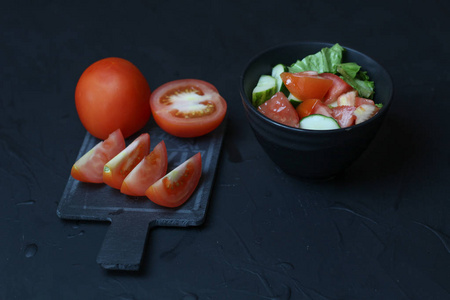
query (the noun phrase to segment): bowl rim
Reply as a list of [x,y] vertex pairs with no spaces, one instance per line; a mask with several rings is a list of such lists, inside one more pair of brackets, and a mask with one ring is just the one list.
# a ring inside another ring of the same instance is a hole
[[[300,133],[319,135],[324,135],[332,133],[345,132],[351,131],[358,128],[365,127],[369,124],[376,122],[378,119],[383,118],[390,106],[393,98],[393,93],[394,87],[392,78],[390,74],[383,65],[371,57],[364,53],[351,47],[346,46],[340,43],[338,44],[346,50],[352,51],[360,55],[373,62],[380,67],[387,77],[390,88],[389,96],[387,98],[387,103],[383,103],[383,106],[377,114],[371,118],[359,124],[356,124],[349,127],[336,129],[324,130],[319,130],[296,128],[277,122],[258,112],[257,110],[250,101],[245,93],[244,84],[245,75],[250,66],[263,55],[269,52],[272,52],[282,48],[306,45],[315,45],[323,47],[331,47],[337,43],[317,41],[297,41],[293,42],[282,43],[265,49],[252,56],[243,69],[240,76],[240,81],[239,88],[241,96],[246,105],[258,118],[283,130]],[[365,66],[361,66],[363,70]]]

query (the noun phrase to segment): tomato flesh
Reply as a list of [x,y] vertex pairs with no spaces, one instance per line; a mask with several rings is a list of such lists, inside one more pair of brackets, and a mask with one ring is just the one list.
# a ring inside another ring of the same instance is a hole
[[352,106],[339,106],[332,109],[332,116],[338,123],[341,128],[344,128],[349,127],[355,124],[356,117],[354,114],[356,107]]
[[330,79],[324,78],[308,71],[306,72],[293,73],[285,72],[281,73],[280,77],[281,77],[286,87],[292,95],[301,100],[313,99],[317,99],[322,100],[325,95],[334,82]]
[[282,124],[293,127],[298,128],[300,119],[295,109],[285,95],[281,92],[277,92],[273,97],[262,104],[258,107],[258,111],[266,116],[271,119]]
[[163,177],[157,181],[146,190],[145,194],[151,201],[161,206],[168,207],[178,207],[185,203],[194,192],[200,179],[202,171],[201,153],[197,153]]
[[103,183],[103,168],[106,163],[124,149],[125,149],[125,141],[120,129],[118,129],[111,133],[106,140],[100,142],[76,161],[71,170],[71,176],[75,179],[84,182],[99,183]]
[[138,68],[130,62],[122,58],[110,57],[98,61],[89,66],[81,75],[77,84],[75,92],[75,102],[77,111],[81,122],[87,131],[94,136],[102,140],[107,138],[108,134],[120,128],[125,138],[140,130],[147,122],[151,114],[148,102],[151,92],[148,82]]
[[343,94],[353,90],[353,88],[341,78],[338,76],[334,74],[330,73],[323,73],[319,75],[323,78],[324,78],[332,80],[332,85],[324,96],[323,98],[323,102],[327,105],[337,101],[338,97]]
[[318,99],[308,99],[304,101],[297,106],[296,110],[300,118],[301,119],[312,114],[313,111],[316,105],[317,106],[320,102],[320,100]]
[[134,141],[118,154],[104,165],[103,172],[103,182],[116,189],[120,189],[125,178],[140,161],[149,153],[150,145],[150,137],[148,133],[144,133],[137,137]]
[[122,184],[120,191],[125,194],[132,196],[145,196],[145,192],[148,188],[150,186],[165,175],[166,175],[168,163],[167,152],[164,141],[161,141],[145,158],[141,160],[137,166],[127,175]]
[[150,98],[150,105],[155,122],[165,131],[172,135],[179,137],[195,137],[204,135],[212,131],[220,125],[225,117],[227,109],[227,103],[220,95],[215,87],[211,84],[202,80],[192,79],[182,79],[169,82],[157,88],[152,94]]

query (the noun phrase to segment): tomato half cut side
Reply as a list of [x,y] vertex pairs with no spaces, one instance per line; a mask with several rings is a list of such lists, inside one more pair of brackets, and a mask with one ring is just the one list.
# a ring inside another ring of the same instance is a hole
[[148,188],[150,186],[165,175],[167,171],[168,161],[166,146],[164,141],[161,141],[145,158],[141,160],[137,166],[130,172],[124,180],[121,187],[121,192],[127,195],[134,196],[145,196],[145,192]]
[[125,178],[138,163],[149,153],[150,145],[150,137],[148,133],[143,133],[134,140],[134,141],[118,154],[104,165],[103,172],[103,182],[116,189],[120,189]]
[[212,131],[219,126],[225,117],[227,109],[227,103],[220,95],[215,87],[211,84],[202,80],[192,79],[183,79],[169,82],[159,87],[151,94],[150,101],[150,105],[154,120],[162,129],[172,135],[179,137],[196,137],[204,135]]
[[287,89],[297,98],[303,101],[309,99],[317,99],[322,100],[325,95],[334,82],[330,79],[324,78],[318,75],[313,74],[308,71],[304,72],[294,73],[285,72],[281,73],[280,76],[284,83]]
[[98,183],[103,183],[103,169],[105,164],[124,149],[125,149],[125,141],[120,129],[117,129],[109,135],[107,139],[98,143],[95,146],[76,161],[71,170],[71,176],[75,179],[83,182]]
[[161,206],[168,207],[178,207],[185,203],[194,192],[199,182],[202,171],[201,153],[197,153],[156,182],[148,188],[145,194],[151,201]]

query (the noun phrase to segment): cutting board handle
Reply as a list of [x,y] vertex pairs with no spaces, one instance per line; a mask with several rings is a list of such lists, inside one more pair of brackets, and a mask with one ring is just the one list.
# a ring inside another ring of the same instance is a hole
[[97,258],[97,263],[101,265],[104,268],[110,270],[122,270],[135,271],[139,270],[144,250],[151,221],[138,218],[128,217],[124,214],[117,215],[111,218],[111,224],[108,229],[101,248]]

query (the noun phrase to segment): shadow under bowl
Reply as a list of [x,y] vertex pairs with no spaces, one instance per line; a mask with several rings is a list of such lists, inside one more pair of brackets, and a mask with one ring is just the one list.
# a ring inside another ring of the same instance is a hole
[[335,176],[350,166],[367,148],[377,133],[390,106],[393,93],[393,85],[391,77],[381,65],[366,55],[353,49],[343,46],[345,50],[343,56],[343,62],[355,62],[361,66],[362,70],[366,71],[370,78],[375,84],[375,91],[374,102],[384,104],[379,112],[370,119],[360,124],[345,128],[333,130],[309,130],[290,127],[274,121],[259,113],[251,102],[252,92],[262,74],[270,74],[273,66],[280,63],[290,65],[299,59],[319,51],[325,47],[331,48],[334,44],[319,42],[299,42],[272,48],[261,53],[255,57],[249,62],[240,78],[240,93],[249,123],[258,141],[271,160],[286,173],[295,176],[313,179],[323,179]]

